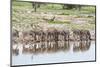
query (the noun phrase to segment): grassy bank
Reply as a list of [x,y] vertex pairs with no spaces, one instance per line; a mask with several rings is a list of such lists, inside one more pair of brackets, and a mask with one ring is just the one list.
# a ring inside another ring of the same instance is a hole
[[[26,29],[24,30],[30,29],[30,24],[38,24],[42,22],[43,24],[43,21],[49,24],[49,25],[54,24],[54,25],[57,24],[64,24],[71,29],[86,29],[90,30],[95,28],[95,7],[91,6],[83,6],[80,11],[75,9],[63,9],[61,4],[41,4],[40,8],[37,8],[37,12],[34,12],[34,8],[32,7],[32,3],[28,2],[19,2],[13,1],[12,4],[12,25],[13,25],[12,27],[17,29],[19,30]],[[64,19],[68,20],[68,21],[62,21],[64,20],[60,21],[58,20],[52,21],[48,21],[48,20],[46,21],[42,19],[44,16],[44,14],[49,16],[49,14],[52,15],[56,15],[57,17],[57,15],[61,16],[59,15],[64,16],[71,16],[72,18],[73,19],[80,18],[84,18],[88,21],[84,24],[76,24],[71,22],[73,20],[69,21],[70,20],[67,18]]]

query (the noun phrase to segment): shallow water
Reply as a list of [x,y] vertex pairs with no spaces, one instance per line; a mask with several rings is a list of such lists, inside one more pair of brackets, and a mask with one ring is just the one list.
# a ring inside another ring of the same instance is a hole
[[30,49],[26,50],[23,48],[23,45],[18,45],[19,49],[18,48],[18,52],[13,52],[12,55],[12,65],[21,65],[38,64],[53,63],[65,62],[69,62],[84,61],[88,61],[95,60],[95,41],[91,41],[87,42],[83,41],[82,42],[78,41],[80,42],[58,42],[58,44],[59,46],[49,48],[47,49],[46,47],[43,51],[43,49],[39,49],[39,48],[38,46],[38,50],[34,51],[28,50]]

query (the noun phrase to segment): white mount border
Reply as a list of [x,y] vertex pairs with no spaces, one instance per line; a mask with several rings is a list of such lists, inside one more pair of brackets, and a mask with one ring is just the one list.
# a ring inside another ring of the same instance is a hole
[[75,4],[88,5],[96,5],[96,1],[98,0],[17,0],[20,1],[29,1],[33,2],[31,1],[40,2],[47,2],[54,3],[58,3],[71,4]]

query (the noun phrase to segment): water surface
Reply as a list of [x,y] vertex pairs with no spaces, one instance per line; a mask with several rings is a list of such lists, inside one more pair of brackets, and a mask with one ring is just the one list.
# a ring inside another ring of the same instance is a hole
[[12,65],[20,65],[39,64],[54,63],[65,62],[69,62],[84,61],[88,61],[95,60],[95,41],[91,41],[87,42],[83,41],[82,42],[78,41],[79,42],[63,42],[65,43],[58,42],[58,45],[60,46],[53,47],[46,49],[42,50],[44,49],[38,49],[38,51],[32,51],[28,49],[29,50],[25,50],[23,47],[23,45],[19,45],[19,47],[18,52],[13,52],[12,55]]

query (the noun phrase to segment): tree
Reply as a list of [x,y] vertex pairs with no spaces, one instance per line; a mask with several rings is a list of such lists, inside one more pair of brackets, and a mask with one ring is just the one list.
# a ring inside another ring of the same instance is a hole
[[69,4],[64,4],[63,7],[63,9],[72,9],[76,6]]
[[32,4],[32,8],[33,6],[35,13],[37,11],[36,2],[33,2]]
[[64,4],[63,7],[63,9],[71,9],[75,8],[76,9],[81,10],[81,5],[74,5],[68,4]]
[[42,3],[36,2],[32,2],[32,8],[33,6],[35,13],[37,10],[37,8],[40,8],[40,4]]

